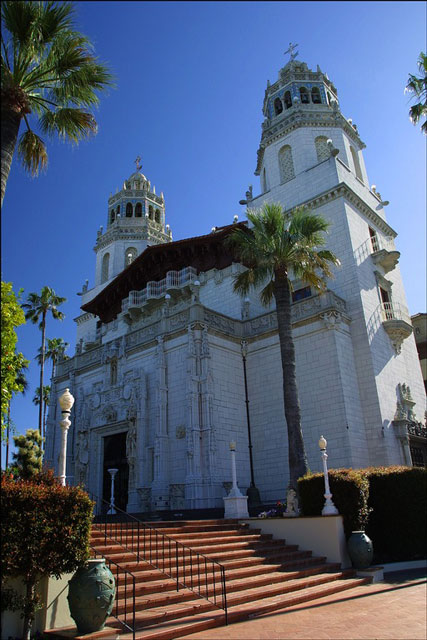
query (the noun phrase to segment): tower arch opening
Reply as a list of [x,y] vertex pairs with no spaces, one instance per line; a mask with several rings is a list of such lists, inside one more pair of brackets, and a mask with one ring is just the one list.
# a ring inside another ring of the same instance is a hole
[[142,206],[141,202],[137,202],[135,206],[135,217],[142,217]]
[[125,214],[127,218],[129,218],[133,216],[133,207],[131,203],[129,201],[126,205],[126,210]]
[[275,115],[278,115],[283,112],[283,104],[281,99],[279,98],[281,97],[277,97],[274,101],[274,109]]
[[300,87],[300,95],[301,103],[304,104],[309,104],[310,100],[309,93],[306,87]]
[[110,255],[107,251],[107,253],[105,253],[102,259],[101,279],[101,283],[103,283],[107,281],[109,276],[109,269]]
[[288,145],[284,145],[279,151],[278,157],[279,161],[280,179],[281,183],[287,182],[291,180],[295,177],[295,172],[294,168],[292,152],[292,148]]

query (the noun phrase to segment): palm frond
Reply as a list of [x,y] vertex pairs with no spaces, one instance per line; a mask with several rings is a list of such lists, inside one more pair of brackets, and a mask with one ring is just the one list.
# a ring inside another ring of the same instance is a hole
[[76,144],[80,140],[92,134],[96,134],[97,130],[97,124],[95,118],[89,113],[79,109],[67,108],[60,108],[54,111],[46,111],[40,118],[40,127],[42,132],[50,136],[56,133],[61,139],[70,141]]
[[30,129],[28,129],[20,136],[17,149],[19,157],[25,169],[31,173],[34,176],[38,175],[39,171],[46,169],[48,162],[48,158],[45,144],[41,138]]

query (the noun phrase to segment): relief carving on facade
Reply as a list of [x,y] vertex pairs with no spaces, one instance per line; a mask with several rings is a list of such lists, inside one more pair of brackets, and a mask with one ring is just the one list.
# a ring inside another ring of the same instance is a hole
[[75,476],[74,480],[76,484],[86,485],[87,479],[87,473],[89,458],[89,451],[88,430],[82,430],[78,432],[76,444],[75,461]]
[[337,311],[326,311],[328,312],[321,313],[320,316],[322,319],[326,328],[329,329],[333,329],[337,328],[341,325],[342,319],[341,314]]
[[169,493],[170,505],[172,509],[180,509],[184,508],[185,504],[185,484],[170,484],[169,489]]

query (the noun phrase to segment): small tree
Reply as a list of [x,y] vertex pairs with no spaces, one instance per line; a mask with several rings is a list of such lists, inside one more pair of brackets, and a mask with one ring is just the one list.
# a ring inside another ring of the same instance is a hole
[[9,404],[13,394],[23,391],[23,385],[19,373],[28,366],[28,360],[25,359],[22,353],[16,352],[16,346],[17,340],[16,327],[25,323],[25,315],[19,303],[19,292],[18,296],[14,293],[12,283],[7,283],[2,281],[1,284],[1,431],[3,439],[6,428],[6,422]]
[[14,446],[18,449],[17,453],[13,453],[14,466],[20,478],[25,479],[30,479],[42,471],[42,455],[43,457],[42,444],[43,440],[38,430],[32,430],[28,429],[26,435],[14,436]]
[[[39,603],[37,588],[42,577],[53,576],[58,578],[64,573],[72,572],[87,561],[89,554],[89,544],[93,507],[93,503],[80,487],[62,487],[53,476],[53,471],[37,474],[30,480],[16,480],[5,474],[2,474],[0,502],[2,517],[1,529],[2,541],[2,577],[21,577],[26,588],[26,593],[21,615],[24,619],[22,637],[26,640],[30,638],[30,631]],[[10,589],[7,594],[9,602],[13,602],[19,606],[19,602]]]

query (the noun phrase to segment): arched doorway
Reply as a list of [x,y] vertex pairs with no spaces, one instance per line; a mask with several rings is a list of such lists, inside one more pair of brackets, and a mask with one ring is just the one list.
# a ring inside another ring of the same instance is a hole
[[109,502],[111,495],[111,476],[107,469],[114,468],[118,469],[115,479],[115,488],[114,492],[115,506],[126,512],[128,497],[129,467],[126,455],[126,439],[127,431],[116,434],[103,437],[103,499]]

